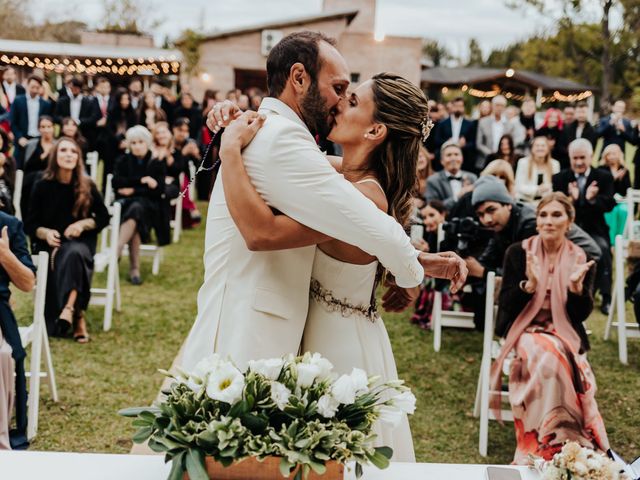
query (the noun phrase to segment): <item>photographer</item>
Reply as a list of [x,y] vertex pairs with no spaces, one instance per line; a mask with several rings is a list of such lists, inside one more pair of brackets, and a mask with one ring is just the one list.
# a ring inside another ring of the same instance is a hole
[[[511,245],[537,234],[535,211],[528,205],[517,203],[508,192],[503,182],[492,176],[485,176],[476,182],[472,197],[472,204],[481,227],[492,232],[491,237],[485,249],[477,257],[469,256],[465,258],[469,272],[469,277],[474,277],[483,281],[476,281],[470,279],[473,293],[469,296],[469,301],[472,305],[475,314],[474,319],[477,328],[481,329],[484,325],[484,304],[485,284],[484,279],[489,271],[494,271],[498,277],[502,277],[502,267],[506,250]],[[576,225],[571,225],[567,237],[575,244],[583,248],[589,260],[599,261],[601,252],[598,246],[589,235]]]

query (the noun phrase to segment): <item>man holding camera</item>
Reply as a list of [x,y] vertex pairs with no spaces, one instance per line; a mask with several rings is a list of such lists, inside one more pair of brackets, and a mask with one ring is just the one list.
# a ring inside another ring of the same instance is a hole
[[[507,248],[511,245],[537,234],[535,210],[531,206],[515,202],[502,181],[492,176],[486,176],[480,178],[475,184],[472,196],[472,204],[480,224],[484,228],[493,232],[492,236],[485,249],[477,259],[471,256],[465,259],[469,272],[468,276],[484,279],[489,271],[495,271],[497,276],[501,276],[504,257]],[[567,235],[570,240],[584,249],[588,259],[598,261],[601,254],[601,250],[591,237],[583,230],[574,224]],[[477,284],[474,288],[474,306],[476,327],[480,328],[484,323],[484,288],[477,288]]]

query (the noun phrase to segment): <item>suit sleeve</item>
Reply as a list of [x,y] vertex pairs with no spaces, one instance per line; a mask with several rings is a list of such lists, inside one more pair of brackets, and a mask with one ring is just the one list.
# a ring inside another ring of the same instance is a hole
[[487,146],[485,142],[485,136],[483,132],[483,125],[479,120],[478,124],[476,140],[476,147],[480,152],[486,156],[492,153],[492,149]]
[[614,192],[613,177],[607,172],[603,172],[598,179],[598,183],[599,191],[595,198],[591,202],[585,202],[598,212],[605,213],[610,211],[615,207],[616,203],[614,196]]
[[[22,99],[16,99],[10,110],[10,117],[11,129],[14,135],[16,144],[20,138],[25,137],[27,132],[23,132],[21,129],[21,123]],[[26,101],[25,103],[25,110],[26,108]]]
[[35,272],[36,268],[33,263],[28,249],[26,237],[24,231],[22,222],[16,219],[15,226],[10,229],[10,250],[23,265]]
[[417,258],[417,253],[403,228],[391,217],[379,210],[374,203],[363,195],[332,168],[326,158],[308,138],[308,132],[288,131],[274,137],[268,164],[255,173],[247,164],[247,169],[257,188],[269,205],[307,226],[339,240],[355,246],[374,256],[395,276],[397,284],[402,287],[414,287],[422,282],[424,271]]

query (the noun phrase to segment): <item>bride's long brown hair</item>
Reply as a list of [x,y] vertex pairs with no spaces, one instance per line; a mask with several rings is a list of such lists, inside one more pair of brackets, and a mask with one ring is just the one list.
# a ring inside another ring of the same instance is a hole
[[423,139],[422,125],[428,120],[428,103],[424,93],[416,86],[401,76],[388,73],[381,73],[372,77],[372,86],[374,105],[374,121],[387,126],[387,136],[384,142],[374,151],[370,166],[380,182],[386,194],[389,206],[388,214],[392,216],[406,228],[412,212],[412,198],[416,189],[417,177],[417,162]]
[[62,142],[68,142],[72,144],[78,156],[78,160],[75,168],[72,174],[72,183],[74,190],[75,201],[72,210],[72,214],[74,218],[79,219],[87,218],[92,199],[91,194],[91,187],[92,181],[85,173],[85,169],[83,161],[81,148],[75,140],[69,137],[63,136],[54,144],[49,155],[48,165],[43,174],[43,179],[50,180],[58,180],[58,176],[60,169],[57,160],[59,147]]

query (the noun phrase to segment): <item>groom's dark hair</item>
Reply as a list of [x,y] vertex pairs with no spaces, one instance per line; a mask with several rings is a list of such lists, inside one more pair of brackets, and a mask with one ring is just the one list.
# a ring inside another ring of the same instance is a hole
[[289,76],[291,68],[295,63],[301,63],[310,76],[312,83],[316,82],[318,73],[321,67],[321,61],[319,57],[319,43],[323,41],[335,47],[337,43],[334,39],[319,32],[301,31],[286,36],[272,48],[267,59],[267,80],[269,97],[278,97],[283,91]]

